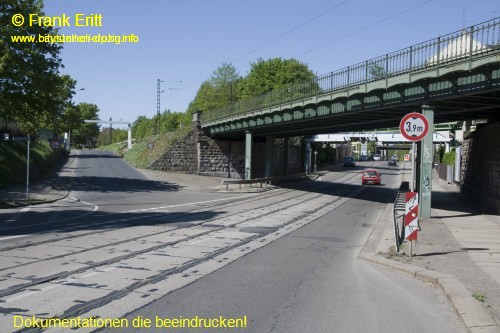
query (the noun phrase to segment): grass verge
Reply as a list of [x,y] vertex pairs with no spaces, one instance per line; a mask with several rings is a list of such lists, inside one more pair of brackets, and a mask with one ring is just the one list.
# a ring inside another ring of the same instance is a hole
[[[23,142],[2,142],[0,145],[0,188],[5,188],[26,183],[26,169],[27,147],[27,143]],[[52,169],[54,161],[53,151],[50,147],[49,143],[44,141],[31,142],[30,149],[30,181],[38,181]],[[55,157],[56,163],[62,156],[64,151],[58,150]]]
[[[190,129],[188,128],[184,128],[176,131],[154,136],[150,136],[139,140],[133,144],[130,150],[127,149],[127,142],[114,143],[114,144],[99,147],[98,150],[106,150],[114,152],[122,157],[135,167],[144,169],[148,167],[149,165],[163,154],[178,141],[185,137],[189,133]],[[153,149],[148,149],[148,143],[152,143],[154,147]]]

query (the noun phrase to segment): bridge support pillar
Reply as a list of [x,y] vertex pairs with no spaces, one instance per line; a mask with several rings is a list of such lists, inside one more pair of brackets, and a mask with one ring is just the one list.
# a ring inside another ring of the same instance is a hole
[[289,138],[287,137],[285,137],[283,143],[283,175],[288,175],[288,156]]
[[245,134],[245,179],[251,179],[251,175],[252,157],[252,139],[253,141],[252,134],[248,131],[246,131]]
[[305,169],[305,173],[308,174],[311,172],[311,143],[310,141],[306,141],[306,154]]
[[434,112],[432,108],[426,105],[422,105],[422,114],[427,118],[429,125],[429,130],[425,137],[421,141],[419,155],[420,170],[419,185],[420,194],[419,195],[419,211],[420,219],[430,219],[431,215],[431,204],[432,182],[432,167],[434,154],[433,143]]
[[270,136],[266,136],[265,147],[265,177],[272,177],[273,169],[273,149],[274,137]]

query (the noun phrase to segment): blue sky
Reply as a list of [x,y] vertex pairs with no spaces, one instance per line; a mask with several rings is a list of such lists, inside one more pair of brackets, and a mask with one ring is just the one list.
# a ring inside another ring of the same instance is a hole
[[284,0],[255,0],[249,1],[224,0],[45,0],[46,15],[102,14],[102,27],[62,27],[60,34],[136,34],[139,38],[138,44],[65,44],[61,55],[65,68],[61,71],[77,80],[77,89],[86,88],[74,95],[74,101],[98,104],[101,119],[133,121],[140,115],[151,117],[156,114],[157,79],[162,79],[161,110],[184,112],[193,99],[202,82],[208,79],[214,70],[224,62],[232,63],[242,77],[248,73],[251,63],[260,58],[295,58],[308,65],[313,72],[322,74],[351,65],[476,24],[489,20],[500,15],[500,2],[496,0],[311,0],[304,1]]

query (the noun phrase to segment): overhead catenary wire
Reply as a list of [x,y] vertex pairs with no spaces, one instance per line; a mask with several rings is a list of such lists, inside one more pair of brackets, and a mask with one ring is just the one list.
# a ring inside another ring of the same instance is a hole
[[[403,15],[427,4],[434,0],[427,0],[420,3],[393,14],[374,22],[360,28],[342,36],[336,38],[328,42],[315,47],[297,55],[293,58],[299,58],[307,54],[317,51],[334,43],[371,28],[382,23]],[[263,48],[298,30],[308,24],[327,14],[345,4],[351,0],[346,0],[318,14],[296,26],[277,36],[255,48],[230,61],[231,64],[235,63]],[[184,88],[199,82],[204,79],[200,77],[189,84],[185,85]],[[191,77],[195,76],[200,73],[195,73],[183,82],[189,81]],[[174,95],[180,91],[176,91],[170,95]]]

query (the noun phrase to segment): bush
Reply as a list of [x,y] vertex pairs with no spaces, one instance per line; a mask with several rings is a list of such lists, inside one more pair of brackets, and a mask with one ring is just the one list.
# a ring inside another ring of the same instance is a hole
[[443,163],[447,165],[455,165],[455,151],[451,151],[446,153],[443,155],[442,163]]

